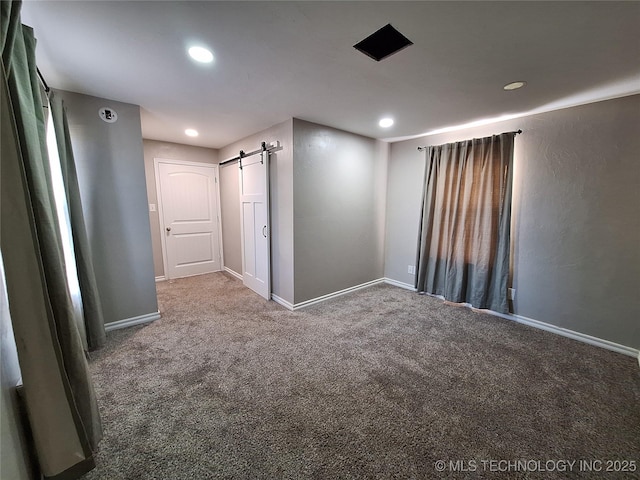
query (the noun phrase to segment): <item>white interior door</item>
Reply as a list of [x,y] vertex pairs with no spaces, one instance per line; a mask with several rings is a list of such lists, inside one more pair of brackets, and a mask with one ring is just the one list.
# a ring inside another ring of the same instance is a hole
[[266,299],[270,299],[270,234],[269,211],[269,152],[263,152],[259,155],[255,155],[242,160],[242,167],[239,172],[240,182],[240,197],[241,209],[243,280],[244,284]]
[[180,163],[172,163],[161,161],[157,163],[160,214],[165,261],[165,276],[170,279],[207,273],[221,270],[221,264],[218,207],[218,167]]

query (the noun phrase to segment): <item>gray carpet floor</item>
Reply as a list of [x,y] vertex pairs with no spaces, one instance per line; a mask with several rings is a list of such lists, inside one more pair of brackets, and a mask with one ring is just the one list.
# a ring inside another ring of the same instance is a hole
[[[423,296],[388,285],[373,286],[293,313],[260,298],[228,274],[218,273],[157,284],[161,319],[149,325],[109,332],[106,347],[92,355],[91,366],[105,431],[96,460],[97,466],[85,479],[268,479],[609,478],[639,478],[638,472],[604,472],[607,466],[619,471],[627,460],[640,464],[640,369],[636,359]],[[589,461],[595,472],[585,471],[587,464],[563,464],[559,461]],[[520,460],[519,467],[503,463]]]

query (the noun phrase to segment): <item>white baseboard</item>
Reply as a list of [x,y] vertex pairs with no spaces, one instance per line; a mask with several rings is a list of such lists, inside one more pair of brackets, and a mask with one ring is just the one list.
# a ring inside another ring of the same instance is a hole
[[271,294],[271,299],[277,303],[292,311],[294,310],[294,305],[278,296],[274,294]]
[[156,282],[161,282],[166,280],[166,278],[164,275],[162,276],[155,277],[155,282],[158,283]]
[[412,285],[392,279],[385,277],[384,279],[384,283],[385,283],[398,287],[409,290],[415,292],[418,290]]
[[380,278],[375,280],[351,287],[315,298],[302,302],[293,305],[291,309],[296,310],[320,303],[330,299],[334,298],[359,290],[372,286],[377,284],[384,283],[384,279]]
[[243,279],[242,275],[236,272],[225,266],[223,270],[235,277],[241,281],[243,280]]
[[129,318],[105,324],[105,331],[109,332],[110,331],[129,327],[133,326],[152,322],[160,318],[160,311],[152,313]]
[[489,314],[510,320],[536,328],[554,333],[566,337],[585,343],[603,348],[629,356],[638,357],[640,364],[640,350],[595,337],[582,333],[560,327],[516,314],[505,314],[489,310],[479,310]]

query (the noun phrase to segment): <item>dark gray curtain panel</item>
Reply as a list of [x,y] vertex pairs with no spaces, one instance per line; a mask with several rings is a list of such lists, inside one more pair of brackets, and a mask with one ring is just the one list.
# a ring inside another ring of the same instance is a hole
[[507,292],[509,273],[510,235],[514,133],[505,134],[429,147],[427,153],[417,263],[416,287],[419,292],[440,295],[452,302],[471,304],[475,308],[489,309],[504,313],[508,312]]
[[56,137],[66,197],[68,205],[77,271],[81,294],[85,328],[89,350],[95,350],[103,345],[106,339],[102,307],[96,281],[90,246],[87,235],[75,163],[66,114],[62,100],[52,92],[49,96],[49,99]]
[[94,466],[93,453],[102,435],[100,418],[83,346],[75,321],[75,315],[67,283],[60,234],[55,210],[46,144],[43,107],[35,65],[35,40],[32,28],[20,25],[20,2],[0,2],[1,21],[2,71],[0,104],[2,117],[2,156],[0,182],[0,246],[6,277],[9,308],[23,381],[26,409],[41,472],[45,478],[58,479],[77,478]]

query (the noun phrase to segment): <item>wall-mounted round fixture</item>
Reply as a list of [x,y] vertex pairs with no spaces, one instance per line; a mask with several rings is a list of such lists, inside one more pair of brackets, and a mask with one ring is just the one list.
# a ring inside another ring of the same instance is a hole
[[504,85],[503,89],[507,91],[515,90],[523,87],[526,86],[527,82],[525,81],[515,81]]
[[387,128],[391,127],[394,123],[394,121],[392,118],[386,117],[388,118],[382,118],[379,122],[379,126],[383,128]]
[[197,46],[193,46],[188,49],[189,55],[195,60],[201,63],[211,63],[213,60],[213,55],[211,51],[203,47]]
[[115,123],[117,120],[118,116],[115,110],[109,107],[103,107],[99,109],[99,115],[102,120],[108,123]]
[[193,129],[186,129],[185,132],[186,135],[192,137],[196,137],[199,135],[198,131],[197,131]]

